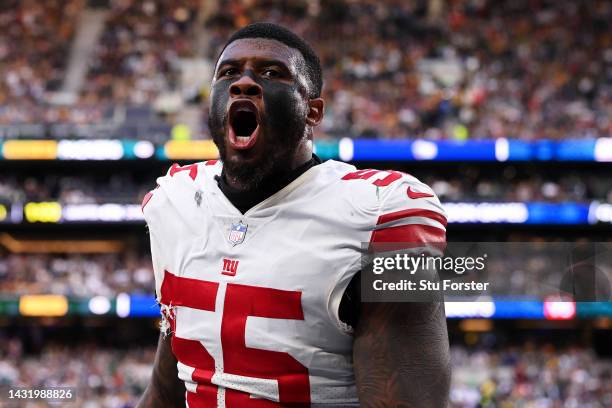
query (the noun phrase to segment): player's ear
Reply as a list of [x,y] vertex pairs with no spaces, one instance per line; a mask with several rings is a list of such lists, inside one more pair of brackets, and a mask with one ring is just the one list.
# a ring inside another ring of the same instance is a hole
[[306,117],[306,121],[309,126],[313,127],[318,125],[322,121],[324,110],[324,106],[325,104],[323,98],[316,98],[308,100],[308,113]]

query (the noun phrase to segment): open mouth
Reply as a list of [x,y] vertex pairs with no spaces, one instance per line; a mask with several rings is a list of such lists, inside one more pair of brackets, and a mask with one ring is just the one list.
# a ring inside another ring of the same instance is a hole
[[259,131],[259,125],[257,108],[254,103],[248,100],[240,100],[232,103],[229,109],[229,143],[232,148],[242,150],[249,149],[255,144]]

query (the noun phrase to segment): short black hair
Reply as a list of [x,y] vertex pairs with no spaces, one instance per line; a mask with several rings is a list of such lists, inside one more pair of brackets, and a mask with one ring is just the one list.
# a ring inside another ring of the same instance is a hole
[[235,32],[228,40],[219,54],[219,58],[228,45],[237,40],[248,38],[262,38],[276,40],[300,52],[305,60],[305,71],[312,86],[309,92],[309,98],[316,98],[320,96],[323,83],[323,76],[320,61],[318,57],[310,45],[303,39],[285,27],[276,24],[264,22],[257,22],[248,25]]

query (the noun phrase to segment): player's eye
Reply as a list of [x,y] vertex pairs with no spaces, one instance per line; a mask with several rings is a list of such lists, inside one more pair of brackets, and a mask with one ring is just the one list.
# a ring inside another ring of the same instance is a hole
[[220,71],[218,76],[220,77],[236,75],[235,74],[239,71],[235,68],[227,68]]
[[262,73],[262,77],[270,79],[271,78],[276,78],[280,76],[280,72],[278,70],[270,68],[266,68]]

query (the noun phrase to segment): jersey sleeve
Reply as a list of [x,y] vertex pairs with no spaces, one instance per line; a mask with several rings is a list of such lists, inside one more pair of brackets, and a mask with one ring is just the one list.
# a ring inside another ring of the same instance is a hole
[[373,227],[370,239],[370,244],[374,249],[393,250],[427,246],[438,250],[444,247],[446,240],[446,231],[447,219],[446,214],[439,200],[431,188],[412,176],[404,174],[401,178],[389,186],[383,193],[376,223]]
[[168,238],[172,236],[170,231],[165,230],[169,227],[168,222],[164,222],[165,215],[172,210],[166,191],[160,187],[169,181],[170,171],[168,174],[157,179],[157,187],[146,194],[144,198],[141,206],[144,218],[147,225],[148,233],[150,241],[150,245],[152,264],[154,273],[156,298],[158,302],[161,302],[161,287],[165,270],[169,267],[169,262],[166,245],[164,245],[164,237]]
[[177,275],[176,251],[183,241],[187,241],[194,235],[194,226],[202,223],[199,204],[195,198],[201,193],[197,184],[200,179],[199,162],[184,166],[172,165],[165,176],[157,178],[157,187],[145,195],[142,204],[142,211],[148,228],[151,247],[151,253],[155,278],[157,301],[161,301],[161,290],[166,271]]
[[[362,256],[369,257],[375,252],[390,252],[399,251],[440,255],[446,246],[446,231],[447,217],[442,205],[431,188],[414,177],[397,171],[383,171],[367,169],[352,172],[344,176],[342,180],[353,180],[362,184],[354,202],[361,206],[354,211],[360,213],[364,223],[357,227],[366,229],[362,242],[366,247],[361,246]],[[331,318],[342,332],[351,334],[353,330],[348,324],[340,319],[339,313],[340,305],[347,289],[352,280],[367,260],[361,258],[341,273],[330,294],[328,304]]]

